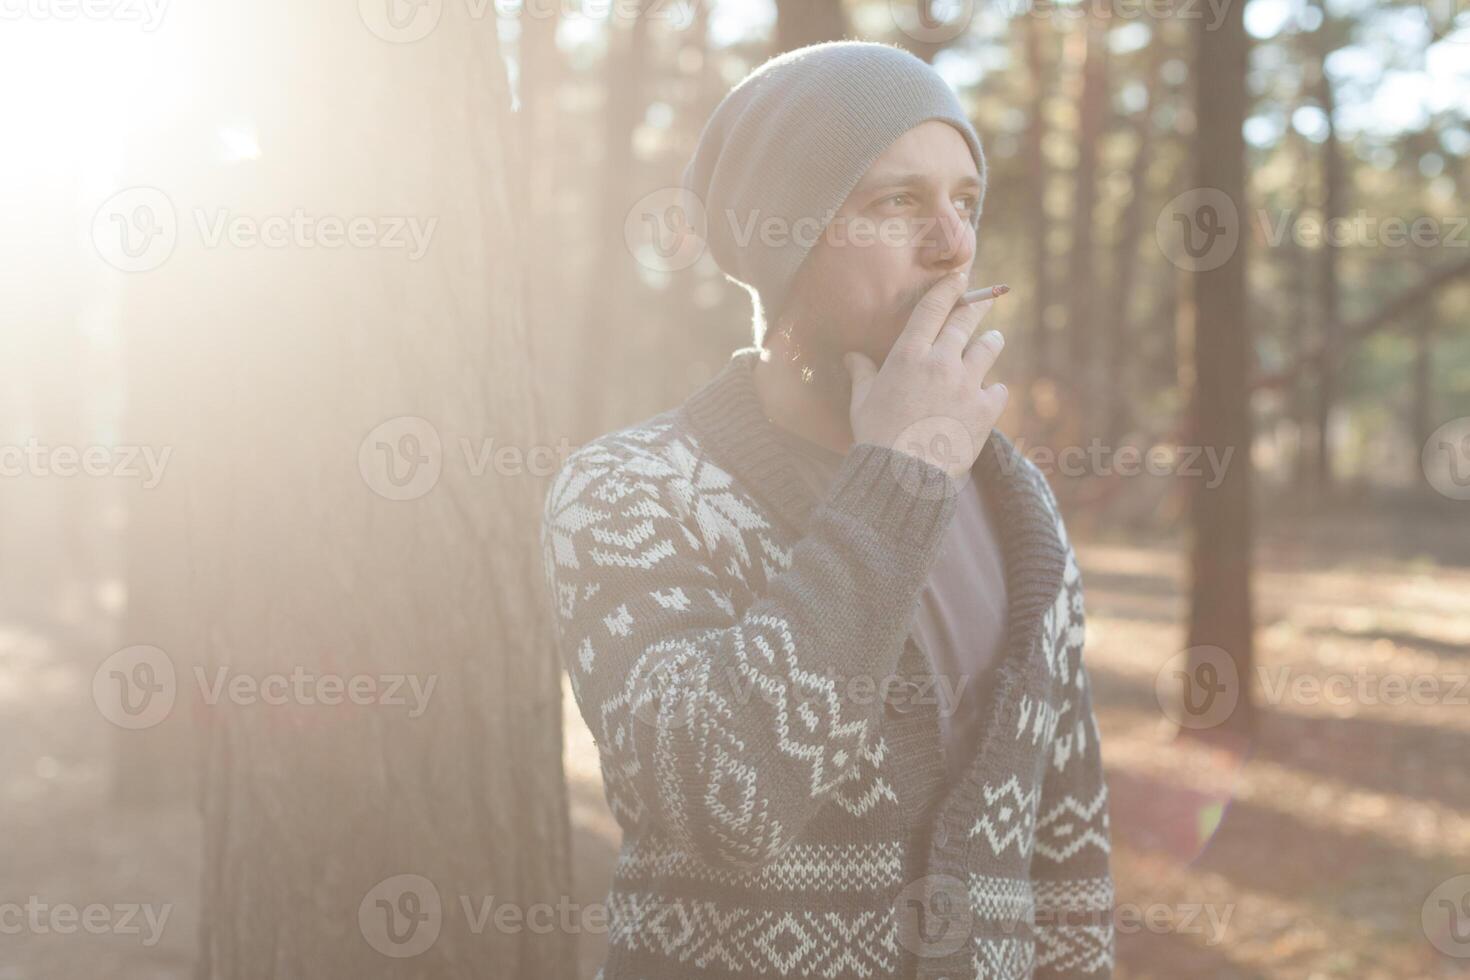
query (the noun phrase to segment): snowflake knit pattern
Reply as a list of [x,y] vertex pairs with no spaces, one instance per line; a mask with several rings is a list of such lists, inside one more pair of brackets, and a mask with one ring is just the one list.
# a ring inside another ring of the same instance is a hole
[[761,350],[746,347],[682,405],[578,447],[555,475],[545,501],[541,540],[559,647],[578,707],[596,740],[608,806],[624,832],[609,899],[609,950],[599,980],[722,978],[1109,978],[1115,950],[1107,795],[1083,649],[1084,615],[1080,573],[1047,480],[1001,432],[993,432],[971,471],[998,505],[1009,596],[1008,632],[980,741],[960,783],[946,782],[931,665],[910,634],[921,591],[956,504],[945,472],[914,456],[864,442],[851,448],[824,499],[815,499],[796,473],[759,402],[751,372]]

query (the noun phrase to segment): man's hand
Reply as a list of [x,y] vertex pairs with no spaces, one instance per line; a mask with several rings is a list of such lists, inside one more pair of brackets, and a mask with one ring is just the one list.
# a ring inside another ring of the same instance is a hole
[[956,481],[968,473],[1009,399],[1004,385],[981,386],[1005,343],[999,332],[993,330],[975,339],[975,331],[996,300],[956,306],[969,277],[965,271],[941,279],[918,303],[880,370],[863,354],[850,352],[842,358],[852,378],[850,420],[854,443],[874,443],[916,456],[942,468]]

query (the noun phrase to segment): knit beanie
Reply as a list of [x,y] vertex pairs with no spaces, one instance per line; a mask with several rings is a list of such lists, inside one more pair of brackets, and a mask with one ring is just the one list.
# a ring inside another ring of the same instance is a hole
[[[934,118],[952,124],[966,139],[979,172],[982,201],[988,173],[980,141],[953,89],[929,64],[906,50],[889,44],[841,40],[811,45],[778,55],[753,70],[727,94],[708,120],[681,183],[703,205],[696,230],[725,276],[750,290],[757,314],[769,324],[784,306],[799,267],[870,166],[903,134]],[[772,219],[773,234],[763,234],[762,224]],[[978,225],[978,206],[970,221]]]

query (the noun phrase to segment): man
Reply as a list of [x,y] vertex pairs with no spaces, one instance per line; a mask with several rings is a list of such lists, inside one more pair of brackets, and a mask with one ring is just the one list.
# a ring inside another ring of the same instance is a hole
[[[601,978],[1110,977],[1114,953],[1106,793],[1085,668],[1081,580],[1053,497],[1042,475],[992,426],[1006,404],[1004,386],[982,384],[1003,344],[976,329],[994,301],[963,303],[987,173],[980,143],[951,89],[927,64],[894,46],[844,41],[803,48],[768,61],[733,90],[710,118],[684,179],[710,215],[703,235],[722,271],[751,290],[761,346],[743,350],[680,406],[580,447],[557,474],[546,500],[542,539],[559,640],[578,706],[597,741],[608,804],[625,833],[609,900],[609,954]],[[740,233],[773,218],[793,234]]]

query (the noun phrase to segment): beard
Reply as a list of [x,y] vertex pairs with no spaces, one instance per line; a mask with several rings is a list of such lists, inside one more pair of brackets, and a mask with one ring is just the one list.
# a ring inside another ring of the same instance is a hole
[[[851,378],[841,359],[850,351],[865,354],[879,370],[918,302],[930,287],[926,285],[901,294],[889,310],[846,311],[836,290],[798,290],[787,312],[778,317],[771,333],[779,338],[784,362],[810,390],[832,403],[845,405],[851,398]],[[857,336],[853,335],[853,325],[863,322],[863,329]]]

